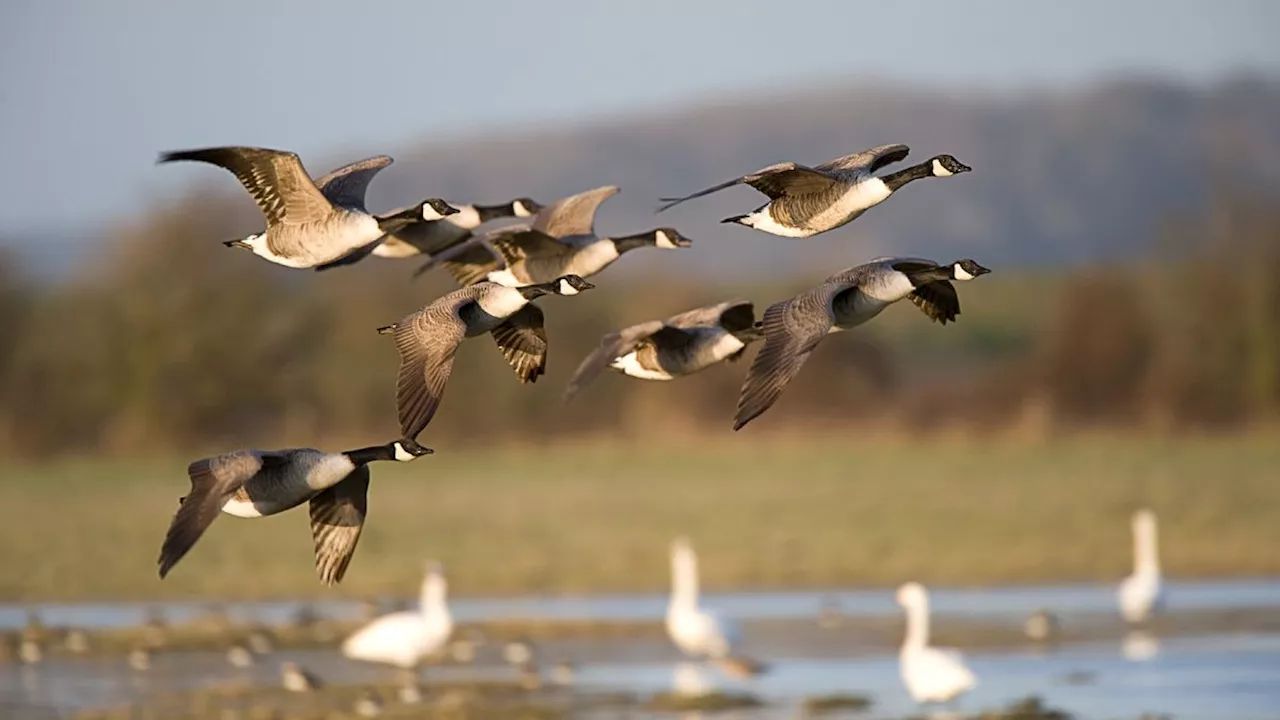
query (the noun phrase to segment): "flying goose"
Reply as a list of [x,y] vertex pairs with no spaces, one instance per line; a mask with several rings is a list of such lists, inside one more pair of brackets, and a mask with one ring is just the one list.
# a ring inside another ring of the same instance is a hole
[[378,618],[361,628],[343,642],[341,650],[346,657],[357,660],[390,664],[405,669],[414,668],[426,657],[443,649],[453,629],[453,621],[446,602],[446,583],[441,565],[428,561],[425,576],[420,588],[420,604],[416,610],[391,613]]
[[616,237],[599,237],[594,230],[594,218],[600,204],[620,191],[616,186],[603,186],[556,201],[538,212],[532,224],[501,228],[474,238],[451,252],[427,263],[418,272],[424,271],[441,262],[461,285],[468,285],[484,279],[513,287],[548,282],[562,275],[571,274],[586,278],[600,272],[628,251],[642,247],[677,249],[689,247],[692,243],[672,228],[660,228],[632,235]]
[[1163,606],[1163,591],[1157,544],[1156,516],[1151,510],[1143,509],[1134,513],[1131,520],[1134,545],[1135,571],[1123,581],[1118,590],[1118,600],[1122,616],[1128,623],[1142,623]]
[[521,382],[534,382],[545,370],[547,344],[542,310],[530,302],[544,294],[573,295],[595,287],[576,275],[565,275],[550,282],[514,288],[491,282],[480,282],[445,295],[396,323],[377,329],[380,334],[393,334],[400,359],[397,387],[397,409],[403,437],[413,439],[427,426],[436,411],[451,373],[455,352],[464,339],[490,333]]
[[280,513],[309,501],[317,571],[326,586],[341,582],[358,542],[367,512],[367,494],[370,477],[368,462],[394,460],[406,463],[434,451],[409,440],[399,440],[388,444],[335,453],[303,448],[270,451],[245,449],[195,461],[187,468],[192,490],[182,499],[164,540],[159,558],[159,574],[162,579],[193,546],[221,511],[239,517],[254,518]]
[[[505,218],[530,218],[543,207],[529,198],[519,198],[502,205],[485,205],[448,203],[458,211],[441,219],[413,223],[388,235],[385,241],[373,250],[374,256],[397,259],[413,257],[421,255],[432,256],[462,243],[471,238],[474,230],[484,223]],[[390,213],[394,215],[403,210]],[[413,276],[420,274],[420,269]]]
[[269,261],[288,267],[322,270],[356,262],[371,253],[388,234],[420,221],[438,220],[457,211],[439,198],[429,199],[408,210],[382,217],[372,215],[364,207],[365,190],[373,176],[393,162],[389,156],[376,156],[340,168],[322,178],[323,192],[311,178],[294,152],[248,147],[215,147],[162,153],[158,162],[195,161],[216,165],[232,172],[258,204],[267,221],[267,231],[238,240],[226,241],[224,245],[247,249]]
[[603,368],[609,367],[632,377],[650,380],[667,380],[697,372],[724,360],[737,360],[745,350],[746,345],[763,337],[761,330],[756,327],[753,306],[750,302],[736,300],[698,308],[668,318],[634,325],[604,336],[596,349],[582,361],[564,393],[564,401],[568,402],[598,375]]
[[874,318],[889,305],[908,297],[931,319],[944,325],[960,314],[959,299],[951,280],[964,281],[971,280],[990,271],[968,258],[942,266],[925,259],[888,257],[850,268],[828,278],[820,285],[788,300],[776,303],[766,310],[762,321],[765,343],[755,358],[740,393],[734,426],[737,431],[771,406],[798,372],[812,351],[827,334],[853,328]]
[[908,692],[917,703],[946,703],[977,686],[977,681],[958,651],[929,647],[929,605],[926,591],[919,583],[909,582],[900,587],[897,593],[897,601],[905,610],[907,618],[907,630],[900,653],[900,673]]
[[672,593],[665,620],[666,629],[674,644],[684,653],[690,656],[720,659],[730,657],[734,646],[740,640],[740,631],[737,625],[730,620],[700,607],[697,559],[691,544],[686,537],[676,538],[671,547]]
[[880,146],[855,154],[836,158],[813,167],[787,162],[773,165],[681,198],[664,198],[658,213],[691,199],[701,197],[740,184],[748,184],[771,199],[752,213],[723,219],[723,223],[735,223],[783,237],[810,237],[842,226],[883,201],[907,183],[925,177],[947,177],[972,170],[948,154],[938,155],[920,164],[878,178],[874,173],[888,165],[905,159],[910,151],[906,145],[893,144]]

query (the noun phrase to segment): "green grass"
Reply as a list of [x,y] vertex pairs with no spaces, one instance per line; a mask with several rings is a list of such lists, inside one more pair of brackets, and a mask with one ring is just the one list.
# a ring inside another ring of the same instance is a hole
[[328,591],[315,581],[306,509],[253,521],[223,515],[165,582],[155,576],[155,556],[178,497],[186,492],[185,461],[82,461],[0,468],[0,548],[4,548],[5,572],[0,575],[0,600],[54,600],[406,595],[414,592],[424,558],[444,561],[454,595],[659,590],[667,586],[666,544],[677,534],[689,534],[701,555],[703,587],[717,589],[895,585],[911,578],[934,584],[968,585],[1121,578],[1130,568],[1128,513],[1144,504],[1158,511],[1165,573],[1184,578],[1280,574],[1280,442],[1272,437],[1138,439],[1080,438],[1043,443],[939,439],[923,441],[763,441],[747,433],[710,444],[603,445],[447,450],[406,466],[382,464],[374,470],[369,522],[345,583]]

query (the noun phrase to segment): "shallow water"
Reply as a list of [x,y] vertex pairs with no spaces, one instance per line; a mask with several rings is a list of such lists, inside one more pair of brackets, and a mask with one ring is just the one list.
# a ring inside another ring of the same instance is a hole
[[[1039,608],[1050,608],[1062,615],[1109,612],[1115,611],[1115,585],[1098,584],[970,589],[930,588],[930,600],[935,613],[972,617],[1007,615],[1020,618]],[[508,619],[658,621],[664,616],[667,595],[663,594],[562,597],[454,598],[449,603],[457,621]],[[876,589],[786,592],[713,593],[704,595],[706,603],[733,617],[748,620],[812,618],[833,599],[842,614],[852,617],[898,615],[892,591]],[[140,624],[153,608],[172,622],[190,621],[208,608],[208,602],[162,603],[0,604],[0,628],[16,628],[25,623],[28,609],[37,609],[44,623],[51,626],[122,627]],[[1280,578],[1231,581],[1166,583],[1169,603],[1180,611],[1280,607]],[[220,603],[234,620],[279,624],[293,617],[303,603],[293,602]],[[360,616],[359,603],[352,601],[324,601],[307,604],[323,617],[351,620]]]
[[[1280,718],[1280,634],[1231,634],[1157,638],[1133,634],[1108,641],[1066,645],[1053,651],[966,649],[966,655],[981,684],[958,707],[967,711],[991,708],[1034,694],[1084,720],[1137,717],[1145,712],[1169,714],[1181,720],[1275,720]],[[869,694],[876,702],[873,712],[858,717],[893,718],[916,712],[898,677],[897,657],[847,628],[822,631],[813,620],[825,602],[836,597],[841,613],[851,617],[898,616],[890,591],[859,591],[709,595],[706,604],[747,622],[747,653],[771,664],[770,673],[748,682],[730,680],[713,668],[697,667],[713,688],[752,692],[768,703],[763,708],[724,716],[753,720],[794,717],[804,697],[825,694]],[[35,667],[0,663],[0,718],[43,718],[78,709],[133,702],[159,691],[186,690],[232,682],[266,686],[277,684],[280,661],[293,659],[336,684],[390,681],[389,670],[347,661],[335,649],[275,652],[247,670],[231,669],[221,652],[175,652],[155,654],[150,672],[133,672],[121,657],[55,659]],[[545,642],[537,648],[541,662],[574,661],[580,689],[648,694],[672,689],[674,670],[683,661],[661,636],[631,639],[579,638]],[[931,593],[937,615],[1017,623],[1035,608],[1048,607],[1064,616],[1115,614],[1112,586],[1080,585],[982,590],[936,590]],[[460,621],[523,618],[660,621],[667,598],[655,595],[587,598],[462,599],[450,603]],[[1280,608],[1280,580],[1172,584],[1168,587],[1170,611]],[[47,625],[118,626],[140,622],[148,605],[40,605],[42,619]],[[484,646],[476,665],[428,668],[427,679],[512,679],[513,672],[501,664],[497,646]],[[289,618],[297,603],[237,604],[229,608],[238,619],[268,623]],[[198,614],[207,606],[193,603],[158,606],[175,621]],[[26,606],[0,607],[0,624],[16,627],[25,621]],[[318,608],[339,617],[355,615],[355,603],[334,603]]]

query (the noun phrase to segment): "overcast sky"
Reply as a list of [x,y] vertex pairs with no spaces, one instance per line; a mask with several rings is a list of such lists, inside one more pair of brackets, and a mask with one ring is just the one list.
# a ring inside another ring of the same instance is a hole
[[1006,89],[1079,84],[1126,72],[1144,72],[1201,82],[1242,70],[1280,76],[1280,2],[1217,0],[932,1],[906,2],[703,0],[607,0],[335,2],[331,0],[219,0],[215,3],[162,0],[5,0],[0,5],[0,153],[0,234],[103,221],[124,215],[191,174],[160,172],[152,165],[159,150],[217,144],[251,144],[327,154],[346,146],[375,151],[418,139],[560,122],[585,122],[595,117],[845,80]]

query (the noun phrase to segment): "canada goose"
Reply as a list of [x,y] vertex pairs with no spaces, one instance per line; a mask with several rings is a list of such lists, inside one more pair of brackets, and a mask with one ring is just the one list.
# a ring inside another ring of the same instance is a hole
[[900,587],[897,593],[897,602],[906,610],[907,624],[906,634],[900,653],[900,673],[908,692],[917,703],[946,703],[977,686],[977,682],[958,651],[936,648],[928,646],[929,632],[929,606],[927,594],[923,586],[913,581]]
[[868,263],[847,269],[828,278],[819,286],[771,306],[765,311],[762,323],[765,340],[763,348],[756,355],[740,393],[734,426],[736,431],[768,409],[798,372],[812,351],[827,334],[853,328],[870,320],[891,304],[908,296],[930,319],[945,324],[960,315],[959,300],[951,280],[967,281],[991,271],[968,258],[942,266],[928,260],[912,258],[879,258]]
[[1156,517],[1152,511],[1144,509],[1134,513],[1131,520],[1134,545],[1134,572],[1121,583],[1118,590],[1118,600],[1122,616],[1128,623],[1142,623],[1162,608],[1164,599],[1158,553]]
[[672,583],[672,593],[665,620],[666,628],[671,639],[680,650],[689,656],[721,659],[730,656],[734,645],[739,641],[740,631],[735,623],[699,606],[698,572],[696,555],[688,539],[682,537],[673,541],[671,549]]
[[511,288],[491,282],[483,282],[460,289],[443,296],[396,323],[377,329],[380,334],[393,334],[400,358],[397,386],[397,408],[403,437],[413,439],[427,426],[436,411],[451,373],[455,352],[464,339],[490,332],[521,382],[534,382],[545,370],[547,344],[542,310],[530,302],[544,294],[575,295],[594,286],[576,275],[567,275],[547,283]]
[[753,305],[745,301],[730,301],[691,310],[665,319],[637,324],[604,336],[596,349],[582,361],[567,387],[563,399],[568,402],[596,377],[603,368],[608,367],[630,376],[648,380],[667,380],[697,372],[724,360],[738,360],[748,344],[763,337],[761,330],[756,327]]
[[310,692],[323,686],[323,682],[319,677],[292,661],[286,661],[281,664],[281,676],[282,686],[286,691],[298,693]]
[[384,704],[380,696],[374,691],[370,689],[364,689],[359,695],[353,705],[352,709],[357,716],[365,718],[371,718],[380,716],[383,711]]
[[658,213],[688,200],[704,196],[740,184],[747,184],[769,197],[771,201],[751,213],[723,219],[722,223],[735,223],[783,237],[810,237],[842,226],[883,201],[907,183],[925,177],[947,177],[972,170],[950,155],[938,155],[920,164],[880,177],[873,174],[887,165],[904,160],[910,151],[906,145],[891,144],[831,160],[811,168],[792,162],[780,163],[681,198],[664,198]]
[[376,619],[363,627],[344,641],[341,650],[346,657],[357,660],[390,664],[405,669],[414,668],[426,657],[440,651],[445,647],[453,628],[453,621],[446,602],[446,582],[441,565],[429,561],[420,590],[420,604],[416,610],[392,613]]
[[258,204],[267,220],[267,231],[223,244],[244,248],[271,262],[291,268],[311,268],[322,270],[358,261],[374,250],[388,234],[420,221],[440,219],[457,211],[441,199],[432,198],[409,210],[383,217],[372,216],[364,207],[365,188],[375,174],[392,163],[390,156],[376,156],[340,168],[321,179],[325,193],[313,182],[295,152],[249,147],[215,147],[162,153],[158,162],[195,161],[216,165],[233,173]]
[[594,218],[600,204],[620,191],[616,186],[604,186],[560,200],[542,209],[531,224],[501,228],[475,238],[423,266],[423,271],[441,262],[462,286],[486,279],[512,287],[548,282],[559,276],[570,274],[586,277],[596,274],[614,262],[625,252],[642,247],[677,249],[689,247],[692,243],[672,228],[660,228],[632,235],[617,237],[599,237],[594,230]]
[[1032,613],[1024,623],[1024,631],[1028,638],[1037,642],[1056,641],[1061,633],[1060,619],[1054,614],[1043,608]]
[[234,667],[239,668],[247,668],[253,666],[255,662],[253,654],[249,648],[244,645],[236,643],[228,648],[226,655],[228,663]]
[[240,517],[253,518],[276,514],[309,501],[317,571],[323,583],[330,586],[341,581],[357,545],[367,511],[367,494],[370,475],[367,464],[376,461],[410,461],[434,451],[408,439],[335,454],[308,448],[268,451],[245,449],[195,461],[187,467],[192,491],[182,499],[165,538],[158,561],[161,579],[189,551],[221,511]]
[[[421,255],[432,256],[469,240],[474,230],[484,223],[503,218],[530,218],[542,209],[541,205],[528,198],[518,198],[505,204],[489,206],[468,204],[447,203],[458,211],[440,220],[416,222],[388,235],[385,241],[372,251],[375,256],[395,259],[415,257]],[[421,273],[420,269],[414,273],[415,277]]]

